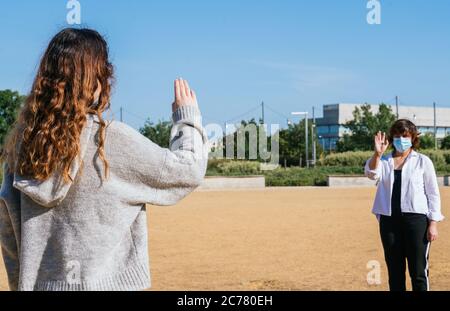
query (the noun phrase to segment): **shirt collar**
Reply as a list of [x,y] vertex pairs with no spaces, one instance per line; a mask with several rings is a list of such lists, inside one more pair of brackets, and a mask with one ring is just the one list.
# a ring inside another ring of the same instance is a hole
[[415,157],[418,156],[418,152],[413,149],[411,153],[410,154],[411,157]]
[[[411,153],[408,155],[407,160],[410,157],[416,157],[418,156],[418,152],[416,150],[412,149]],[[388,160],[393,160],[393,152],[390,152],[387,156]]]

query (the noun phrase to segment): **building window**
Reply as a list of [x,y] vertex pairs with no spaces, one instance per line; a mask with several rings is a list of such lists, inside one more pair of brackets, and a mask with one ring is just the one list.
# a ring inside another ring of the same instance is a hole
[[327,126],[317,126],[317,132],[319,135],[324,134],[328,134],[329,132],[329,127]]
[[428,127],[422,127],[424,126],[418,128],[419,132],[421,132],[423,134],[429,133],[430,132],[430,128]]
[[321,146],[324,151],[329,150],[329,139],[322,137],[320,137],[319,140],[319,142]]
[[331,138],[330,141],[330,148],[331,150],[335,150],[336,149],[336,145],[338,140],[337,138]]
[[339,133],[339,125],[331,125],[330,128],[330,133],[338,135]]

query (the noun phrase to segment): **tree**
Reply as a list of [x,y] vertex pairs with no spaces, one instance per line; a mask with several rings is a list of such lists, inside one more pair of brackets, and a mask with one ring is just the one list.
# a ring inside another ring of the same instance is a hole
[[448,150],[450,149],[450,135],[446,136],[441,142],[441,149]]
[[[287,129],[280,130],[279,135],[280,163],[282,165],[292,166],[293,165],[299,165],[301,157],[302,161],[302,165],[306,167],[305,154],[305,141],[306,143],[305,134],[305,120],[302,120],[301,122],[293,124],[289,124]],[[312,135],[313,131],[312,122],[308,122],[308,158],[312,160]],[[322,146],[320,145],[318,140],[316,138],[316,154],[319,155],[323,152]]]
[[374,114],[371,109],[371,105],[367,104],[355,108],[353,112],[353,119],[345,124],[345,127],[350,130],[350,134],[345,134],[337,144],[337,151],[342,152],[346,151],[367,150],[371,150],[373,147],[373,138],[379,130],[380,131],[388,133],[392,125],[395,121],[396,117],[390,106],[383,104],[380,104],[378,112]]
[[170,140],[170,135],[172,124],[168,121],[160,121],[156,124],[155,124],[149,120],[147,120],[142,128],[138,129],[140,133],[148,138],[158,145],[164,148],[168,148]]
[[435,145],[434,134],[429,133],[425,133],[425,134],[420,135],[420,149],[434,149]]
[[[303,120],[299,123],[289,125],[287,129],[282,129],[273,135],[268,136],[265,129],[254,119],[247,121],[243,120],[236,126],[236,130],[225,137],[221,140],[219,148],[223,147],[223,156],[227,156],[227,147],[230,148],[233,146],[233,159],[239,159],[238,155],[245,155],[245,159],[250,160],[256,160],[261,162],[265,162],[260,153],[271,152],[271,148],[275,142],[273,139],[278,136],[279,152],[279,164],[288,166],[299,165],[300,158],[302,161],[302,165],[306,166],[305,155],[305,121]],[[311,122],[309,122],[309,159],[312,159],[312,133],[313,128]],[[319,155],[324,151],[316,139],[316,153]],[[238,135],[242,134],[241,139],[245,137],[245,144],[238,142]],[[266,139],[265,146],[265,150],[260,150],[260,141],[264,147],[264,142],[260,139]],[[229,156],[232,153],[229,149]]]
[[18,115],[19,110],[23,104],[25,100],[26,96],[21,96],[18,92],[9,90],[2,90],[0,93],[0,145],[3,146],[7,133],[9,132],[13,124],[16,120]]

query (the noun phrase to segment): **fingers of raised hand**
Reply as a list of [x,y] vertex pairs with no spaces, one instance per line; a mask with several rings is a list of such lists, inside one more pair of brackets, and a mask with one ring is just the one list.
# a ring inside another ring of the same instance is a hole
[[197,101],[196,94],[194,91],[195,90],[190,89],[192,90],[190,90],[191,96],[195,102]]
[[375,141],[376,143],[380,143],[381,139],[381,132],[378,132],[375,136]]
[[191,98],[191,91],[188,82],[185,80],[180,78],[178,81],[180,92],[180,99],[187,99]]
[[188,81],[180,78],[176,80],[175,81],[175,100],[174,104],[175,104],[173,108],[179,107],[185,105],[192,105],[197,106],[197,100],[195,92],[191,89],[190,88]]
[[184,89],[184,95],[189,98],[191,97],[190,88],[187,80],[181,80],[183,81]]
[[385,133],[380,131],[379,131],[376,136],[375,138],[376,142],[380,144],[385,145],[387,144],[387,138]]
[[180,78],[175,80],[175,100],[181,100],[190,97],[190,90],[187,81],[184,80]]
[[179,101],[181,98],[181,89],[180,80],[178,79],[177,78],[174,82],[175,99],[175,102]]

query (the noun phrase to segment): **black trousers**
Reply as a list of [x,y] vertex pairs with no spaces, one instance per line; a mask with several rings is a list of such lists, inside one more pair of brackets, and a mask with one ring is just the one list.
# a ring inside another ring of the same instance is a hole
[[406,271],[406,260],[407,262],[412,285],[414,291],[425,291],[429,290],[429,277],[428,264],[430,243],[427,238],[428,220],[426,215],[413,213],[404,213],[399,216],[387,216],[381,215],[380,222],[380,231],[389,277],[389,286],[391,291],[406,291],[406,281],[405,277]]

